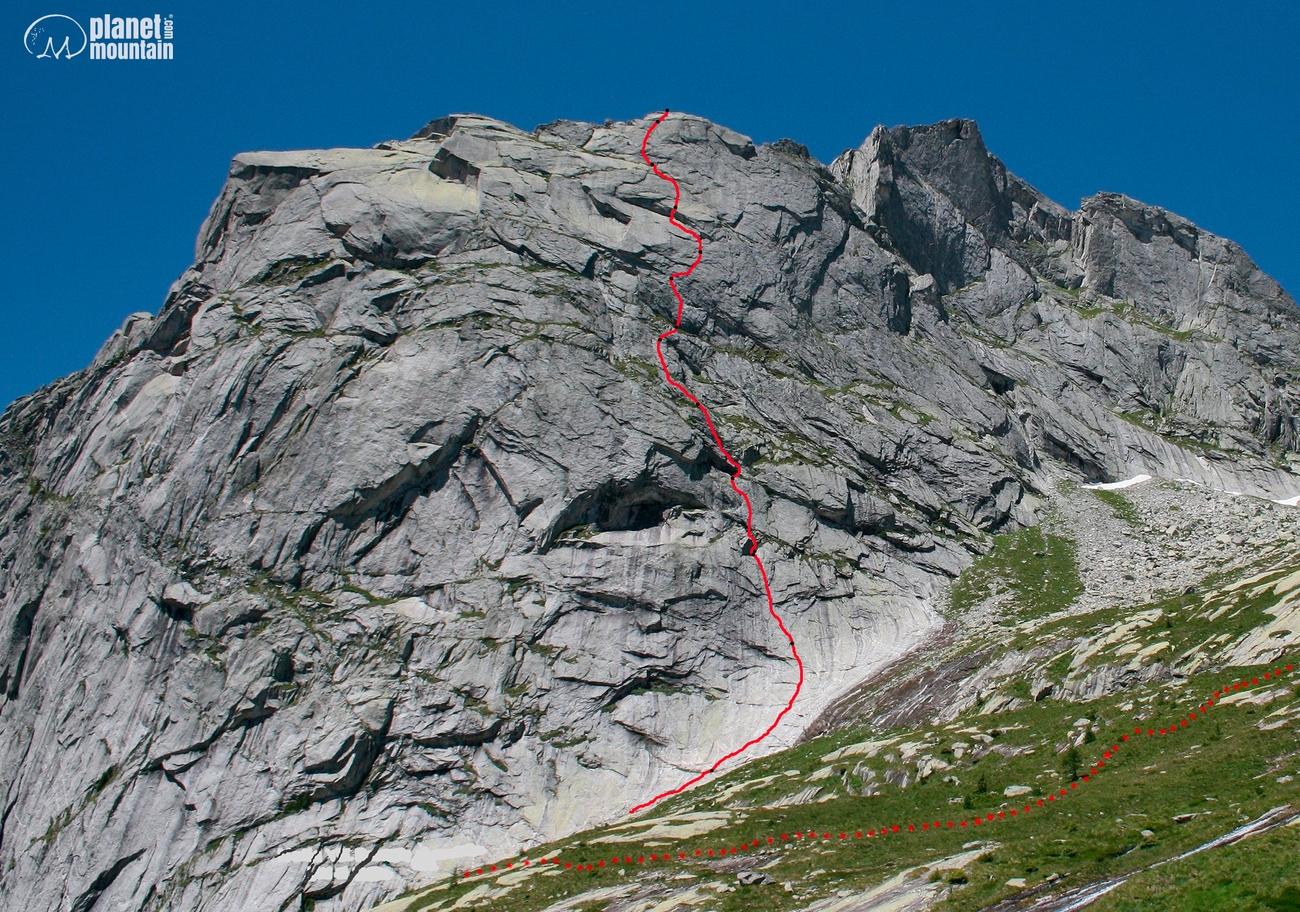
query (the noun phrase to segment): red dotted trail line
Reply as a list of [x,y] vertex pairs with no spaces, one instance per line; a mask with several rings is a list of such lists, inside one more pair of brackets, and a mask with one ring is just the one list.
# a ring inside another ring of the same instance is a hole
[[672,863],[741,854],[766,846],[800,840],[818,842],[822,844],[882,838],[887,836],[921,831],[972,828],[1023,817],[1074,795],[1081,786],[1092,782],[1120,752],[1122,745],[1137,737],[1162,738],[1175,734],[1193,725],[1228,695],[1270,683],[1294,673],[1294,665],[1289,664],[1269,672],[1224,686],[1183,718],[1162,727],[1135,727],[1133,735],[1125,734],[1092,765],[1088,773],[1058,791],[1018,808],[960,820],[889,824],[875,828],[835,833],[812,829],[792,833],[769,834],[735,845],[705,848],[683,848],[672,852],[619,856],[603,859],[563,862],[557,857],[512,861],[463,872],[463,878],[493,875],[501,870],[542,865],[559,866],[579,872],[597,872],[607,867]]
[[798,681],[789,700],[765,731],[720,758],[709,767],[680,785],[631,808],[630,815],[649,807],[663,799],[678,794],[715,772],[721,764],[735,757],[768,737],[792,708],[804,682],[804,668],[793,638],[775,609],[773,597],[767,573],[758,553],[758,543],[753,531],[753,510],[749,497],[736,483],[742,472],[741,465],[724,446],[707,409],[685,386],[674,379],[665,358],[662,346],[664,341],[679,332],[685,302],[674,280],[689,276],[701,261],[703,248],[701,235],[682,224],[676,218],[681,196],[680,188],[677,181],[658,167],[647,155],[647,145],[653,132],[670,114],[666,111],[647,129],[640,150],[642,158],[658,177],[670,183],[674,190],[674,202],[669,217],[670,223],[693,238],[698,249],[695,258],[687,269],[671,274],[669,282],[678,304],[675,325],[656,339],[656,353],[667,382],[700,410],[716,445],[733,470],[730,480],[731,488],[743,499],[746,509],[746,535],[749,541],[749,552],[756,564],[761,577],[769,613],[789,642],[793,657],[798,666]]

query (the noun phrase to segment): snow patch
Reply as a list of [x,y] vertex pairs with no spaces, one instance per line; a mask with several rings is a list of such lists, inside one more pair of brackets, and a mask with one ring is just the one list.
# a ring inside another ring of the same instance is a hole
[[1151,480],[1152,476],[1145,474],[1140,474],[1128,479],[1111,483],[1103,483],[1084,485],[1082,487],[1088,490],[1117,490],[1135,486]]

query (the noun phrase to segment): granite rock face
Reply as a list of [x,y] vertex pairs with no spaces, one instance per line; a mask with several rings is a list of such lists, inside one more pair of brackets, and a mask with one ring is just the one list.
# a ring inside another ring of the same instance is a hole
[[[667,223],[673,195],[637,155],[649,119],[603,126],[559,121],[531,132],[461,114],[374,149],[241,154],[200,235],[195,264],[176,282],[159,315],[134,314],[87,368],[11,405],[0,422],[0,910],[355,910],[466,864],[616,817],[767,726],[792,689],[796,674],[745,550],[743,508],[697,412],[663,381],[652,346],[675,312],[665,277],[691,260],[694,246]],[[788,744],[840,693],[922,641],[937,627],[936,599],[994,532],[1039,521],[1040,495],[1063,478],[1105,482],[1141,472],[1278,497],[1295,495],[1300,327],[1295,303],[1236,246],[1160,209],[1103,193],[1069,213],[1006,171],[969,121],[877,131],[826,168],[789,140],[766,146],[699,118],[674,114],[656,131],[650,152],[683,186],[680,217],[704,235],[704,261],[687,281],[683,330],[665,347],[670,369],[709,405],[728,448],[740,459],[775,597],[808,667],[804,694],[769,746]]]

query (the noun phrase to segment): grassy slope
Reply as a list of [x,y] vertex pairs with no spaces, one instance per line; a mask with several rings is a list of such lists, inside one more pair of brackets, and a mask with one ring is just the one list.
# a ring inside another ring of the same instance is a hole
[[1300,868],[1295,864],[1300,852],[1300,827],[1285,827],[1244,842],[1190,858],[1138,875],[1094,906],[1095,912],[1166,912],[1172,908],[1188,912],[1213,912],[1228,909],[1238,912],[1300,912]]
[[[608,842],[646,831],[598,829],[533,851],[531,858],[559,856],[565,862],[606,863],[589,874],[563,868],[504,872],[466,879],[453,876],[411,897],[410,909],[504,909],[533,912],[568,898],[578,912],[605,909],[620,896],[622,909],[700,908],[718,911],[803,909],[818,898],[863,891],[919,865],[918,879],[938,881],[942,909],[976,910],[1021,891],[1006,882],[1021,877],[1030,891],[1057,875],[1066,887],[1136,870],[1191,848],[1282,804],[1300,805],[1300,745],[1294,720],[1300,716],[1300,672],[1255,689],[1272,694],[1266,705],[1227,702],[1170,736],[1121,738],[1136,728],[1174,724],[1226,682],[1264,674],[1264,668],[1196,671],[1195,654],[1215,635],[1227,642],[1267,619],[1265,609],[1280,598],[1268,587],[1300,567],[1300,557],[1272,552],[1246,571],[1215,579],[1195,596],[1175,595],[1148,606],[1072,614],[1069,606],[1080,590],[1071,541],[1033,529],[1002,537],[953,587],[953,615],[996,604],[992,618],[960,639],[952,654],[993,647],[1007,652],[1050,644],[1060,652],[1006,677],[995,689],[1023,697],[1013,709],[982,716],[977,703],[949,724],[886,730],[860,724],[738,768],[709,785],[660,805],[638,821],[667,823],[664,837]],[[1096,905],[1096,909],[1296,909],[1300,879],[1293,871],[1299,831],[1292,827],[1143,873]],[[1155,675],[1118,693],[1084,703],[1028,699],[1030,677],[1044,674],[1082,676],[1106,663],[1146,667],[1161,658],[1186,676]],[[1123,747],[1103,772],[1059,803],[1037,809],[1037,798],[1071,784],[1070,745],[1076,745],[1083,775],[1113,743]],[[688,860],[614,866],[613,857],[645,856],[686,851]],[[940,860],[960,855],[975,840],[997,845],[951,870]],[[761,868],[777,885],[739,886],[737,871]],[[948,829],[945,823],[1000,812],[1009,816],[983,826]],[[671,831],[703,826],[692,814],[712,815],[708,834],[674,839]],[[905,831],[882,838],[856,838],[855,833],[898,823]],[[780,839],[810,829],[833,835],[831,840]],[[947,765],[917,782],[917,760]],[[1006,798],[1003,789],[1019,785],[1034,790],[1028,797]],[[755,840],[761,844],[721,860],[722,851]],[[873,749],[833,753],[864,742],[882,742]],[[801,791],[812,803],[779,807]],[[1008,812],[1027,803],[1034,812],[1011,819]],[[940,831],[921,830],[922,820],[942,822]],[[1134,521],[1122,504],[1112,504],[1122,519]],[[1157,649],[1146,661],[1134,653],[1149,647]],[[1106,637],[1126,621],[1122,638]],[[1179,824],[1175,815],[1197,815]]]

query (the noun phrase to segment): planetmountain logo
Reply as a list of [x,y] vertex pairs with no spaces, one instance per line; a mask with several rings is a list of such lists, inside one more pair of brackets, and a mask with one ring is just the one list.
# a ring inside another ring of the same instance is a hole
[[70,17],[60,14],[51,14],[39,18],[30,25],[24,35],[24,43],[29,53],[39,58],[69,59],[82,53],[87,47],[87,35],[78,22]]
[[24,44],[30,54],[39,59],[68,59],[80,55],[89,47],[89,60],[173,60],[174,16],[118,17],[108,15],[90,18],[88,32],[73,18],[60,14],[42,16],[30,25],[24,35]]

